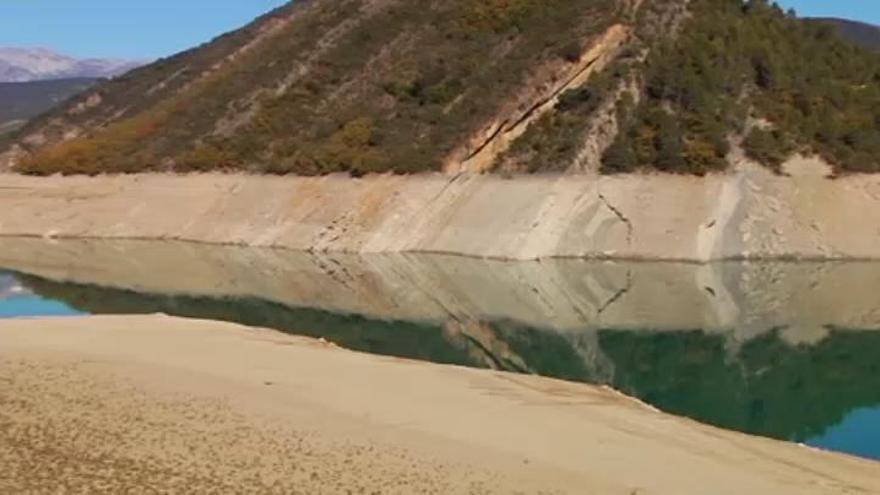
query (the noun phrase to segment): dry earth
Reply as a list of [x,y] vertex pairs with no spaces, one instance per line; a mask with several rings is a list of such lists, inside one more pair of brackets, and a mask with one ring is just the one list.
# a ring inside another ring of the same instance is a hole
[[880,259],[880,176],[854,176],[833,180],[826,177],[828,169],[819,161],[797,158],[786,167],[797,173],[778,177],[756,166],[740,164],[735,172],[701,178],[664,175],[629,175],[611,178],[586,175],[525,176],[508,179],[492,175],[460,175],[370,176],[358,180],[346,176],[308,177],[269,177],[215,174],[186,176],[154,175],[33,178],[0,173],[0,236],[19,236],[166,239],[285,248],[321,252],[436,252],[510,259],[573,257],[663,259],[702,261],[733,258]]
[[3,321],[0,326],[0,490],[5,493],[230,493],[532,493],[651,494],[845,494],[880,493],[880,464],[720,430],[657,412],[604,389],[540,378],[417,363],[342,351],[329,344],[228,324],[148,316]]

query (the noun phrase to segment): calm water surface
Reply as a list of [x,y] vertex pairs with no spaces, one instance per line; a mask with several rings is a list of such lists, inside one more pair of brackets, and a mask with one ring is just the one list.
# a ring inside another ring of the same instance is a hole
[[44,297],[34,293],[22,285],[16,277],[10,274],[0,273],[0,318],[15,318],[67,316],[86,314],[77,310],[62,301]]
[[0,318],[52,315],[157,313],[229,321],[326,339],[349,349],[435,362],[538,374],[567,380],[610,385],[663,410],[722,427],[880,460],[880,263],[722,263],[704,266],[678,263],[614,263],[565,260],[537,263],[510,263],[441,256],[333,256],[265,250],[197,246],[173,243],[0,240]]

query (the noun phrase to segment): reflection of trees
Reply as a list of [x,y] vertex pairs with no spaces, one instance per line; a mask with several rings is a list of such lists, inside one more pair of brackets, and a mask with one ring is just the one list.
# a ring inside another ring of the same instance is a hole
[[79,310],[94,314],[139,314],[162,313],[182,317],[226,321],[249,326],[269,328],[293,334],[325,339],[345,348],[364,352],[450,364],[480,366],[467,351],[469,343],[465,340],[451,341],[440,325],[370,319],[355,315],[337,314],[310,308],[292,308],[284,305],[255,298],[218,298],[197,296],[144,294],[126,290],[107,288],[91,285],[60,283],[22,274],[20,280],[41,296],[62,301]]
[[731,356],[725,347],[724,337],[696,331],[671,333],[631,332],[610,330],[599,333],[602,351],[614,364],[616,372],[613,383],[618,388],[664,410],[728,428],[777,438],[801,441],[824,432],[827,428],[840,422],[850,410],[880,404],[880,332],[832,331],[828,338],[812,346],[793,346],[780,338],[779,331],[769,332],[748,342]]

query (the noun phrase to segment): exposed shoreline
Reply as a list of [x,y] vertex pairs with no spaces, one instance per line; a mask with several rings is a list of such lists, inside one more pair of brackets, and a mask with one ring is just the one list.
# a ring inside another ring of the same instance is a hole
[[[154,488],[247,486],[282,492],[294,482],[297,490],[345,493],[345,488],[382,489],[383,493],[407,493],[431,489],[446,493],[610,493],[739,493],[814,494],[880,491],[880,463],[721,430],[656,412],[632,400],[600,388],[542,378],[419,363],[343,351],[317,341],[221,323],[148,316],[0,321],[0,387],[17,400],[0,402],[6,415],[0,433],[16,442],[0,442],[0,489],[54,487],[52,478],[28,477],[36,466],[67,473],[68,488],[136,488],[147,483]],[[38,446],[48,440],[55,446],[49,451]],[[27,426],[44,421],[39,429]]]
[[341,253],[435,253],[507,260],[570,258],[704,262],[722,260],[880,260],[880,177],[862,175],[828,180],[820,165],[801,159],[801,175],[777,176],[758,168],[744,167],[737,172],[701,178],[663,175],[592,176],[586,175],[525,176],[508,179],[492,175],[460,175],[370,176],[360,179],[337,175],[322,177],[275,177],[213,174],[179,176],[156,174],[121,176],[36,178],[0,173],[0,237],[22,237],[169,240],[217,244],[283,248],[301,251]]

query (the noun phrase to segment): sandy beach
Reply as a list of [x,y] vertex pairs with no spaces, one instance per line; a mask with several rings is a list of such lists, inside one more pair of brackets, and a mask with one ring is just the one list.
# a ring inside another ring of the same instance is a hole
[[1,321],[0,334],[0,493],[156,493],[480,493],[667,494],[827,494],[880,493],[880,463],[721,430],[658,412],[606,389],[536,377],[426,364],[350,352],[327,343],[223,323],[145,316]]

